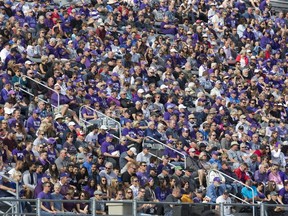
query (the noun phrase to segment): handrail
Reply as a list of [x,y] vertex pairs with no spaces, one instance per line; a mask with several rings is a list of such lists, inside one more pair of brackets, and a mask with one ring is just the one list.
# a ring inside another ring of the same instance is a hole
[[[212,171],[217,172],[222,175],[234,181],[235,182],[239,183],[240,184],[245,187],[249,188],[252,192],[252,202],[254,205],[255,197],[254,199],[255,195],[253,188],[236,179],[220,171],[215,169],[212,169],[208,172],[210,173]],[[253,216],[255,216],[255,211],[254,207],[252,208],[253,212]]]
[[[150,152],[148,153],[153,156],[162,161],[163,161],[163,159],[156,155]],[[173,167],[175,167],[175,165],[169,162],[167,163]]]
[[[150,204],[154,205],[156,203],[152,201],[140,201],[136,199],[132,200],[108,200],[110,201],[104,200],[97,200],[97,203],[101,203],[106,204],[110,203],[121,204],[127,204],[132,205],[132,210],[130,206],[129,207],[131,210],[132,216],[137,215],[137,210],[136,206],[140,204]],[[271,206],[278,207],[285,207],[284,205],[276,204],[271,204],[261,203],[261,205],[257,204],[249,205],[246,204],[234,203],[225,204],[220,202],[220,208],[221,206],[220,211],[221,215],[224,215],[223,207],[226,206],[242,207],[245,206],[252,207],[259,206],[261,207],[260,216],[265,216],[265,207]],[[50,199],[41,199],[37,198],[35,201],[35,199],[14,199],[13,202],[34,202],[36,201],[36,213],[27,213],[27,215],[40,215],[41,209],[41,202],[48,202],[52,200]],[[176,202],[168,202],[164,201],[160,203],[163,204],[172,205],[180,207],[187,205],[191,205],[191,207],[202,206],[215,206],[219,205],[219,204],[213,203],[194,203],[180,202],[182,203]],[[77,202],[82,203],[88,203],[92,204],[91,207],[91,211],[90,215],[96,216],[96,202],[95,198],[92,198],[88,200],[77,200]],[[53,202],[70,203],[75,202],[75,198],[71,200],[53,200]],[[2,196],[1,196],[0,201],[12,201]],[[13,215],[22,215],[21,212],[20,212],[15,211]],[[111,205],[114,206],[116,205]]]
[[[0,173],[0,175],[1,177],[6,179],[10,181],[10,182],[14,182],[16,185],[16,192],[6,191],[12,195],[14,195],[16,199],[19,199],[19,183],[13,179],[9,177],[2,173]],[[21,207],[20,209],[20,204],[19,202],[16,206],[15,204],[16,210],[15,208],[16,212],[19,211],[20,211]],[[8,210],[12,209],[12,211],[14,210],[13,205],[10,205],[12,204],[6,202],[6,201],[3,202],[12,208],[8,208],[10,209]],[[12,200],[7,200],[9,201],[8,202],[12,201]],[[13,201],[15,200],[13,199]]]
[[4,174],[0,173],[0,175],[1,177],[6,179],[10,181],[10,182],[14,182],[16,185],[16,192],[6,191],[12,195],[13,195],[17,198],[15,199],[19,199],[19,186],[18,182],[17,182],[13,179],[9,177]]
[[119,122],[116,120],[108,116],[101,112],[94,109],[89,106],[85,105],[82,105],[79,110],[79,119],[84,122],[90,125],[92,125],[89,121],[85,120],[82,116],[82,110],[84,107],[96,113],[99,119],[102,119],[104,116],[103,125],[106,125],[107,125],[107,122],[106,123],[106,124],[105,124],[104,120],[107,119],[111,120],[112,121],[118,125],[119,135],[119,137],[118,137],[114,135],[112,136],[119,139],[122,137],[122,128],[120,122]]
[[[60,105],[60,96],[58,92],[44,84],[38,81],[37,81],[34,79],[25,75],[22,75],[21,78],[23,78],[23,77],[32,81],[44,87],[57,94],[57,107],[51,104],[51,106],[56,107],[54,108],[58,108]],[[21,82],[20,85],[20,90],[24,91],[23,90],[23,88],[21,88]],[[33,95],[34,96],[33,94],[29,92],[29,94]],[[26,90],[25,91],[27,94]]]
[[161,145],[166,147],[179,154],[183,156],[184,160],[184,169],[186,169],[186,155],[183,153],[163,143],[158,140],[154,139],[153,137],[147,136],[145,137],[144,138],[142,144],[142,145],[144,144],[146,139],[149,139]]
[[244,200],[239,197],[238,197],[235,195],[231,193],[229,193],[229,195],[241,201],[242,202],[247,204],[250,205],[250,203]]

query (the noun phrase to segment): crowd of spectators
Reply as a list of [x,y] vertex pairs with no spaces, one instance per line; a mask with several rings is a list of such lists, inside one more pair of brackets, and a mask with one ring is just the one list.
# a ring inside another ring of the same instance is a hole
[[[162,205],[160,201],[202,203],[228,203],[236,201],[228,196],[233,193],[250,203],[254,201],[288,205],[288,167],[286,163],[287,152],[288,58],[288,12],[274,12],[269,0],[144,0],[85,0],[60,6],[48,1],[5,1],[0,1],[0,90],[0,165],[1,173],[15,179],[11,182],[2,177],[0,184],[0,197],[9,196],[17,191],[21,198],[34,198],[51,199],[51,202],[41,202],[41,216],[67,212],[84,215],[90,213],[92,206],[79,200],[144,200],[156,203],[137,205],[138,213],[165,215],[172,215],[173,205]],[[107,205],[96,201],[96,214],[107,214]],[[33,209],[30,202],[21,202],[21,211],[30,213]],[[270,207],[269,215],[280,215],[286,209]],[[190,215],[191,211],[185,206],[182,210],[184,215]],[[68,203],[52,202],[63,199],[76,201]],[[148,136],[168,146],[156,145]],[[224,215],[233,215],[232,208],[227,208]],[[246,185],[238,183],[226,176],[233,177]],[[16,190],[16,182],[20,184],[20,192]],[[161,160],[151,153],[160,155]],[[225,176],[215,170],[220,170]]]

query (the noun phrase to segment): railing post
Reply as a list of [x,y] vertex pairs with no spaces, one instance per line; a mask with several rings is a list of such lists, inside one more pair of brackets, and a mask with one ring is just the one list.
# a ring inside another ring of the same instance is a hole
[[264,203],[260,203],[260,216],[265,216],[265,207]]
[[37,200],[36,203],[36,215],[40,216],[41,214],[41,202],[40,198],[35,199]]
[[220,203],[220,216],[224,216],[224,203]]
[[133,210],[132,214],[133,216],[137,216],[137,201],[138,200],[134,199],[133,200],[132,206],[133,204],[132,208]]
[[19,212],[21,212],[22,214],[21,209],[21,202],[18,200],[20,199],[19,196],[19,184],[20,183],[16,182],[16,198],[18,201],[16,203],[16,208],[15,209],[16,213]]
[[95,216],[96,216],[96,201],[94,197],[92,200],[92,215]]

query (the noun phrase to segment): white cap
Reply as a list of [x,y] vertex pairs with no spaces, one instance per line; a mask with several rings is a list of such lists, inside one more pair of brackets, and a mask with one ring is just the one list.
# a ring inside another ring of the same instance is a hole
[[24,64],[28,64],[28,65],[32,64],[32,62],[28,60],[24,62],[26,63]]
[[177,50],[173,48],[169,50],[171,51],[169,52],[177,52]]
[[195,148],[191,148],[190,147],[189,152],[195,152],[196,151]]
[[134,155],[137,155],[137,152],[135,147],[131,147],[129,150],[133,152]]
[[62,114],[57,114],[54,119],[55,120],[63,118]]
[[73,43],[73,42],[74,41],[70,40],[69,39],[68,44]]
[[143,93],[146,92],[142,89],[140,89],[136,92],[139,93]]
[[178,107],[178,109],[183,109],[188,108],[182,104],[181,103]]
[[75,122],[72,121],[68,123],[68,126],[75,126],[76,125]]
[[146,97],[144,98],[152,98],[152,95],[148,94],[144,96]]
[[160,89],[164,89],[169,87],[163,84],[160,86]]
[[101,125],[100,129],[106,130],[109,129],[105,126],[107,125]]

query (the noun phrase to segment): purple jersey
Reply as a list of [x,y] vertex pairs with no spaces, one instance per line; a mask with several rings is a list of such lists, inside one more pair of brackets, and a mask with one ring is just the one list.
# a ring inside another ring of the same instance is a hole
[[19,160],[23,161],[24,157],[23,151],[22,150],[14,149],[13,148],[12,155],[15,156],[16,156],[17,160]]
[[110,154],[115,151],[115,147],[112,143],[104,141],[101,146],[101,153],[104,154],[105,152]]
[[48,149],[47,154],[47,158],[50,163],[54,163],[55,161],[57,156],[56,151],[54,148],[52,151]]
[[27,127],[30,132],[30,130],[31,128],[35,130],[36,132],[40,126],[41,122],[40,118],[38,118],[34,119],[32,115],[31,117],[28,118],[27,123]]

